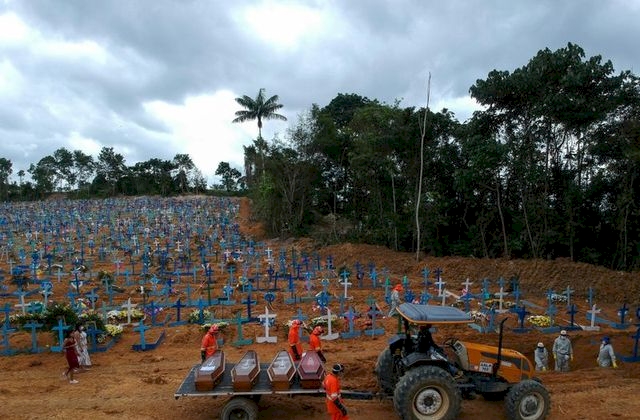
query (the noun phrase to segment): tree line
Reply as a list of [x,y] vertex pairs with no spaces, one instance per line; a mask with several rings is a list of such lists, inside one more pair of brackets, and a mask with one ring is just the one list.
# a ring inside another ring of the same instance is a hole
[[[640,268],[639,180],[640,176],[640,82],[631,71],[615,72],[612,63],[599,56],[586,57],[583,48],[571,43],[557,50],[542,49],[525,65],[512,71],[494,70],[470,87],[470,96],[484,107],[462,124],[447,108],[435,113],[429,109],[387,104],[355,94],[340,93],[325,106],[314,104],[291,125],[282,138],[264,139],[261,134],[263,120],[285,118],[276,112],[282,107],[277,96],[266,98],[262,88],[255,99],[245,96],[235,99],[242,108],[233,122],[257,120],[259,136],[244,148],[244,175],[223,161],[216,172],[223,181],[213,189],[250,195],[256,216],[272,236],[311,236],[328,243],[350,241],[383,245],[398,250],[441,256],[455,255],[494,258],[565,258],[627,271]],[[52,191],[69,189],[79,196],[100,196],[120,194],[174,194],[207,190],[205,180],[186,154],[169,161],[154,159],[127,168],[122,156],[104,147],[95,163],[81,152],[57,151],[29,168],[33,182],[7,184],[11,163],[0,157],[0,197],[36,199]]]
[[[26,172],[22,169],[17,171],[18,181],[9,182],[9,178],[13,172],[13,164],[10,159],[0,158],[0,200],[35,200],[42,199],[55,192],[65,192],[72,198],[105,197],[119,195],[161,195],[166,196],[190,193],[203,193],[210,189],[231,193],[245,190],[241,173],[226,162],[220,162],[215,174],[221,177],[221,183],[208,186],[206,179],[187,154],[176,154],[172,160],[154,158],[128,166],[123,155],[114,151],[113,147],[102,147],[96,159],[80,150],[69,151],[65,148],[59,148],[51,155],[47,155],[34,164],[30,164]],[[25,181],[27,172],[30,176],[30,180]]]
[[[354,94],[338,94],[327,106],[314,105],[289,128],[283,139],[275,138],[268,143],[260,136],[245,148],[245,179],[257,214],[272,235],[310,235],[329,242],[348,241],[385,245],[394,249],[438,256],[454,255],[497,258],[565,258],[629,271],[640,267],[639,181],[640,177],[640,79],[629,71],[615,73],[612,63],[597,56],[587,58],[582,48],[572,43],[555,51],[542,49],[525,65],[510,72],[495,70],[469,88],[471,97],[484,107],[462,124],[446,108],[438,112],[387,104]],[[422,165],[422,188],[418,189]]]

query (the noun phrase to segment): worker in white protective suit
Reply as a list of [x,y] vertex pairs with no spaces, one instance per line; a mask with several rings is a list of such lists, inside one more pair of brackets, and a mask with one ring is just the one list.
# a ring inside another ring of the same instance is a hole
[[562,330],[559,336],[555,339],[552,350],[554,356],[555,362],[555,370],[562,372],[569,372],[569,362],[573,360],[574,355],[573,354],[572,345],[566,330]]
[[618,368],[615,353],[611,344],[608,336],[604,336],[601,343],[597,359],[597,362],[600,367],[609,367]]
[[547,350],[542,342],[539,342],[534,352],[534,356],[535,366],[536,371],[547,371],[548,369],[549,355]]

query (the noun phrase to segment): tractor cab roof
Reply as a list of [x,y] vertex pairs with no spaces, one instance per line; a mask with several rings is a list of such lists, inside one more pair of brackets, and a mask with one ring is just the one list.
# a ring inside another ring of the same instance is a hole
[[426,305],[407,303],[403,303],[396,309],[400,316],[410,323],[419,325],[434,324],[461,324],[473,322],[470,315],[455,307],[445,306]]

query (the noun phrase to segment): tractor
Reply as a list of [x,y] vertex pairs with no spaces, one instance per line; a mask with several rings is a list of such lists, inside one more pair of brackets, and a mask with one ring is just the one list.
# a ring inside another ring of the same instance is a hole
[[517,351],[502,348],[504,318],[500,324],[498,347],[458,340],[454,337],[448,338],[439,346],[433,342],[430,329],[434,326],[445,326],[449,324],[467,324],[473,322],[468,314],[455,307],[403,303],[397,307],[400,327],[404,326],[404,332],[393,336],[389,341],[389,346],[379,355],[375,370],[382,393],[393,397],[394,408],[403,420],[444,420],[455,419],[459,414],[462,398],[472,399],[478,394],[489,400],[505,400],[507,416],[510,420],[545,420],[550,408],[549,393],[538,378],[534,377],[534,367],[527,357]]

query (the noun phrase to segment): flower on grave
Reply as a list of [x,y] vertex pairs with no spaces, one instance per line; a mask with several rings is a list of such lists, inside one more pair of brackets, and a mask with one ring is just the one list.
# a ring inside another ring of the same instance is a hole
[[550,296],[551,301],[557,303],[564,303],[568,301],[568,299],[566,295],[553,293]]
[[[107,313],[107,317],[110,322],[115,322],[115,323],[119,322],[128,321],[128,314],[127,310],[112,310]],[[130,316],[132,320],[139,320],[144,318],[145,314],[140,310],[136,309],[132,309]]]
[[108,324],[106,325],[105,326],[105,330],[108,336],[115,337],[120,336],[123,332],[123,327],[119,325]]
[[37,313],[28,313],[22,314],[22,313],[11,315],[9,317],[10,324],[16,325],[21,328],[26,324],[30,322],[41,323],[43,319],[43,315],[41,313]]
[[526,318],[526,321],[535,326],[538,327],[544,328],[553,326],[552,325],[552,320],[549,316],[543,315],[531,315]]
[[[188,318],[188,322],[191,323],[199,323],[200,321],[200,310],[194,310],[189,314]],[[202,310],[202,319],[203,319],[205,323],[210,321],[212,317],[211,311],[207,310]]]
[[[324,316],[316,317],[311,319],[309,323],[309,327],[313,328],[317,326],[321,326],[325,327],[328,326],[328,316]],[[332,323],[336,323],[338,318],[336,314],[331,314],[331,321]]]
[[156,307],[147,307],[144,309],[144,313],[148,316],[156,316],[161,312],[162,312],[164,308],[159,306],[154,306]]
[[479,311],[473,310],[469,312],[470,316],[475,323],[483,325],[488,322],[488,318],[486,313]]
[[229,325],[227,322],[221,321],[220,322],[212,323],[206,323],[201,326],[201,330],[205,331],[204,332],[208,331],[211,326],[216,325],[217,325],[219,330],[223,331],[227,329]]

